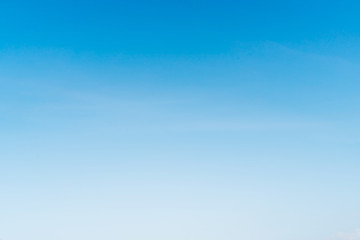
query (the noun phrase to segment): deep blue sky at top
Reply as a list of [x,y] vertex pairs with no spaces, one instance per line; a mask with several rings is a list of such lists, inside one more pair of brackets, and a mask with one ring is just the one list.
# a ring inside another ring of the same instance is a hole
[[267,41],[271,41],[283,44],[304,44],[335,40],[340,36],[345,39],[358,38],[360,34],[358,16],[360,9],[360,4],[355,1],[285,1],[281,0],[269,1],[235,1],[229,0],[217,1],[211,0],[183,1],[166,1],[162,0],[146,1],[141,0],[127,1],[115,1],[111,0],[95,1],[70,0],[54,1],[34,1],[15,0],[11,1],[1,1],[0,6],[0,49],[33,47],[38,48],[50,48],[71,50],[77,53],[89,53],[97,55],[121,54],[132,55],[168,55],[224,54],[232,51],[237,45]]
[[[218,100],[231,105],[240,103],[247,99],[252,103],[259,101],[273,109],[281,106],[288,112],[295,112],[319,114],[326,109],[335,116],[346,109],[353,112],[357,101],[357,67],[342,60],[347,58],[333,59],[336,54],[353,56],[360,52],[358,41],[360,37],[359,19],[360,3],[353,1],[233,1],[229,0],[219,1],[171,1],[155,0],[115,1],[111,0],[97,1],[32,1],[14,0],[0,2],[0,49],[2,53],[2,75],[6,81],[2,96],[10,95],[16,104],[23,94],[14,82],[29,82],[32,94],[44,95],[45,90],[36,89],[35,81],[41,86],[54,84],[68,88],[75,85],[77,90],[98,92],[99,87],[132,86],[137,90],[127,92],[132,96],[142,95],[141,88],[145,88],[153,95],[162,92],[175,92],[181,88],[202,90],[191,94],[207,93],[211,99],[215,96],[234,96]],[[243,55],[255,48],[255,57],[245,57],[242,62],[234,59]],[[72,53],[81,58],[61,57],[61,52]],[[20,54],[11,60],[12,51]],[[261,47],[264,42],[272,43],[266,48]],[[55,54],[46,54],[47,50],[55,50]],[[131,56],[122,59],[116,56]],[[111,62],[112,57],[120,61]],[[232,57],[222,59],[226,54]],[[212,104],[205,104],[210,109]]]

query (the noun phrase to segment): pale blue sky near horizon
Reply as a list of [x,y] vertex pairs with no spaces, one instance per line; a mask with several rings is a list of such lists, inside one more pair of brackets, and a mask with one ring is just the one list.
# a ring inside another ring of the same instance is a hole
[[0,240],[115,239],[197,240],[201,239],[360,240],[359,174],[360,60],[359,2],[351,1],[230,1],[111,1],[32,1],[17,0],[0,2]]

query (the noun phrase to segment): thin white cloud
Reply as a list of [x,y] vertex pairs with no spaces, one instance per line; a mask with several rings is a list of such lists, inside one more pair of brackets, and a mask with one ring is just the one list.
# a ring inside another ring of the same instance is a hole
[[334,239],[337,240],[360,240],[360,229],[357,229],[357,230],[351,233],[338,233],[335,237]]

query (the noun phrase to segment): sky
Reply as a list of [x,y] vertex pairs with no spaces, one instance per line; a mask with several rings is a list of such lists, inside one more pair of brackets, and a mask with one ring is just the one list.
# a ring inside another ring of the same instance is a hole
[[0,4],[0,240],[76,240],[80,239],[135,240],[149,239],[164,240],[265,240],[360,240],[359,170],[360,70],[360,3],[356,1],[264,1],[200,0],[148,1],[78,0],[46,1],[2,0]]

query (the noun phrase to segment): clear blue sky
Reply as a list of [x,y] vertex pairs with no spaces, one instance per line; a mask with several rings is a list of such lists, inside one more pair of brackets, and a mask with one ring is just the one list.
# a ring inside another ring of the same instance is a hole
[[262,240],[266,239],[287,240],[360,240],[359,170],[360,98],[360,4],[355,1],[147,1],[38,1],[4,0],[0,5],[0,240],[76,240],[80,239],[135,240],[151,239],[162,240]]

